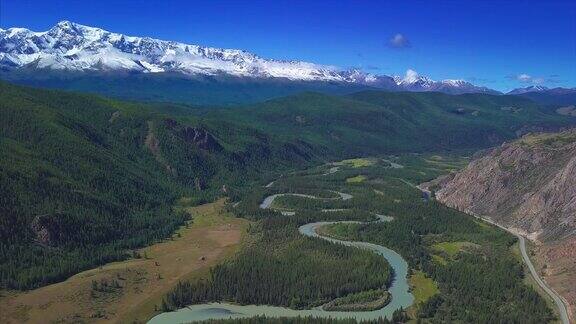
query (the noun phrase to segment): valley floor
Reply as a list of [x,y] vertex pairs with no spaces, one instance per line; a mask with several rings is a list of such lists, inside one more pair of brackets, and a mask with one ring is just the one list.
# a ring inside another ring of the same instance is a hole
[[[170,311],[193,305],[201,306],[223,301],[234,307],[245,305],[273,305],[292,310],[313,309],[332,301],[366,299],[369,291],[394,289],[394,276],[389,262],[369,251],[357,249],[302,235],[299,231],[306,223],[331,222],[322,232],[346,240],[387,247],[406,260],[408,271],[403,271],[415,300],[408,309],[399,309],[385,316],[397,322],[420,319],[435,322],[549,322],[555,319],[544,299],[523,281],[525,272],[519,259],[511,252],[516,240],[511,234],[441,204],[420,192],[413,184],[423,183],[461,166],[466,162],[462,157],[415,155],[351,160],[325,165],[288,174],[267,185],[256,186],[240,194],[236,202],[227,206],[224,200],[195,207],[186,207],[193,220],[174,234],[171,239],[137,251],[141,257],[114,263],[80,273],[63,282],[26,292],[2,292],[0,299],[0,323],[95,322],[140,323],[162,313],[158,318],[169,318]],[[272,195],[277,197],[263,208],[261,203]]]
[[[316,307],[332,300],[352,299],[361,292],[382,287],[381,279],[368,277],[370,268],[364,266],[376,262],[368,253],[359,257],[359,250],[352,254],[341,246],[329,245],[317,239],[303,238],[296,229],[312,222],[327,224],[321,230],[322,234],[342,240],[381,245],[397,251],[409,264],[409,282],[417,303],[388,317],[395,322],[420,319],[435,322],[475,322],[480,323],[509,322],[543,323],[556,321],[550,307],[538,292],[524,282],[526,274],[521,260],[510,251],[517,241],[513,235],[447,207],[430,198],[432,193],[424,195],[414,185],[436,177],[463,164],[464,159],[416,154],[392,158],[395,164],[391,165],[388,159],[358,159],[338,164],[339,169],[331,173],[332,164],[293,173],[245,194],[234,208],[235,214],[255,219],[259,238],[233,261],[216,268],[211,281],[186,283],[168,295],[166,301],[170,311],[154,318],[154,322],[165,323],[211,319],[217,324],[222,318],[252,316],[330,316],[317,311]],[[372,280],[370,286],[361,287],[353,276],[342,282],[342,276],[350,276],[350,271],[335,272],[332,263],[340,265],[341,269],[348,269],[353,258],[353,273]],[[350,199],[339,199],[336,194],[340,192],[349,193]],[[386,217],[386,222],[374,222],[375,216]],[[390,288],[388,279],[384,287]]]
[[63,282],[26,292],[18,292],[2,291],[0,297],[0,323],[92,322],[123,323],[144,322],[154,315],[154,309],[159,309],[163,296],[180,281],[205,277],[211,267],[232,256],[241,244],[249,221],[232,217],[223,210],[224,199],[216,202],[196,207],[187,208],[193,219],[190,224],[178,230],[171,239],[137,251],[141,258],[113,263],[75,275]]

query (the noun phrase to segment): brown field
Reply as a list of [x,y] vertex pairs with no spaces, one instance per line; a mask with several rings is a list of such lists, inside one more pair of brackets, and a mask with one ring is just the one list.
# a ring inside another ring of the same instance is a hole
[[[183,227],[169,240],[144,248],[139,251],[144,258],[111,263],[104,266],[77,274],[63,282],[47,286],[27,292],[0,292],[0,323],[17,323],[86,322],[90,323],[107,322],[126,323],[145,322],[158,312],[154,309],[159,306],[164,295],[181,280],[197,278],[207,275],[210,267],[233,255],[239,248],[245,236],[248,224],[246,220],[235,218],[223,211],[224,199],[214,203],[188,208],[195,215],[193,223],[188,227]],[[109,282],[109,288],[93,290],[93,280],[100,286],[104,282]]]

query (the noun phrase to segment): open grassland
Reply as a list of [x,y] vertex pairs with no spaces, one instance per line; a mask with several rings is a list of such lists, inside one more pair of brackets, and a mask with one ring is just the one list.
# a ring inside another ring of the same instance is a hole
[[324,236],[331,237],[337,239],[345,240],[347,238],[351,237],[351,235],[357,231],[358,224],[335,223],[337,224],[330,224],[319,227],[317,230],[318,233]]
[[564,132],[558,133],[544,133],[530,134],[523,137],[519,140],[520,143],[528,146],[533,147],[540,146],[553,148],[563,146],[572,143],[576,140],[576,129],[571,131]]
[[477,247],[477,245],[470,242],[439,242],[441,243],[437,243],[432,246],[433,250],[444,253],[451,258],[455,257],[460,252],[464,251],[468,248],[472,248]]
[[425,159],[425,162],[432,168],[437,168],[441,170],[444,170],[452,172],[460,169],[466,166],[468,159],[460,157],[454,158],[456,157],[445,157],[437,155],[433,155]]
[[367,178],[363,175],[356,175],[358,176],[351,177],[346,179],[346,182],[349,183],[360,183],[366,180]]
[[432,257],[431,258],[434,263],[438,265],[446,265],[447,263],[446,259],[443,257],[439,255],[434,254],[430,256]]
[[437,284],[422,271],[414,271],[411,277],[410,275],[409,281],[415,300],[416,306],[422,302],[426,302],[430,298],[435,295],[439,293],[439,289]]
[[373,159],[363,158],[356,158],[354,159],[349,159],[334,163],[336,165],[342,166],[343,165],[350,166],[354,168],[359,168],[374,165],[375,161]]
[[440,293],[437,283],[432,279],[427,276],[423,271],[415,270],[409,278],[409,283],[411,291],[415,298],[413,306],[408,309],[407,312],[411,318],[418,318],[422,308],[425,307],[426,303],[434,296],[438,297]]
[[161,303],[162,297],[180,281],[207,276],[209,268],[233,255],[238,249],[245,235],[249,221],[232,217],[223,210],[224,200],[195,207],[180,207],[192,214],[193,220],[178,230],[171,239],[136,251],[140,258],[107,264],[98,268],[82,272],[64,281],[27,292],[3,292],[0,298],[0,323],[89,322],[114,322],[121,323],[144,322],[152,316]]

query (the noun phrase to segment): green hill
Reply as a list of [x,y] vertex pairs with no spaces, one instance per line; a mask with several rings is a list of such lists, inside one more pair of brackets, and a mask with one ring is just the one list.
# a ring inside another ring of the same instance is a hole
[[93,96],[19,87],[1,83],[0,88],[0,270],[1,285],[16,288],[29,288],[63,279],[76,272],[113,260],[125,258],[128,250],[169,236],[185,217],[171,210],[175,200],[188,195],[195,204],[212,199],[221,193],[222,185],[234,186],[255,178],[258,169],[282,168],[283,164],[305,163],[311,159],[310,148],[297,143],[279,142],[260,132],[240,126],[229,126],[227,122],[219,123],[219,129],[213,129],[195,117],[178,118],[159,112],[167,109],[166,105],[153,106],[120,102]]
[[526,98],[538,103],[555,107],[563,106],[576,105],[576,89],[551,89],[546,91],[538,92],[529,92],[517,95],[518,96]]
[[212,111],[206,115],[212,118],[234,120],[286,139],[306,141],[322,148],[321,152],[329,152],[337,156],[364,155],[371,153],[388,153],[442,150],[476,149],[495,145],[529,131],[551,129],[570,124],[570,119],[547,112],[531,101],[519,97],[470,94],[453,96],[440,93],[418,93],[408,92],[400,93],[377,91],[365,91],[342,97],[313,93],[306,93],[272,100],[246,107],[242,110],[230,109],[223,111]]
[[163,102],[174,102],[198,105],[230,105],[249,104],[273,98],[291,95],[304,91],[315,91],[332,94],[345,94],[369,88],[363,85],[345,84],[338,82],[323,82],[287,80],[280,78],[262,79],[225,76],[183,76],[177,73],[145,73],[141,74],[105,73],[59,72],[51,70],[25,70],[21,71],[2,71],[1,79],[11,82],[30,86],[92,93],[127,100]]

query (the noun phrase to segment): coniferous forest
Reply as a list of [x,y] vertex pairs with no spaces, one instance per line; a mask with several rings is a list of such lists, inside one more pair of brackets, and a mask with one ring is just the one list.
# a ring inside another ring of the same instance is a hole
[[[269,188],[248,194],[239,205],[230,209],[241,215],[249,215],[258,222],[253,231],[262,235],[234,260],[214,268],[209,279],[195,282],[181,282],[165,299],[162,306],[164,310],[178,309],[191,304],[215,301],[285,306],[298,309],[317,306],[337,297],[377,287],[390,277],[373,277],[383,269],[373,272],[370,253],[353,252],[354,256],[343,252],[358,249],[340,247],[322,240],[302,237],[296,230],[300,225],[316,221],[352,220],[369,221],[377,214],[392,216],[391,222],[331,225],[326,230],[337,238],[355,241],[367,241],[394,249],[407,260],[412,271],[423,271],[439,287],[439,293],[416,303],[412,318],[434,322],[517,323],[542,323],[552,319],[553,315],[543,298],[523,281],[525,275],[520,259],[511,252],[517,238],[499,229],[491,227],[422,195],[411,183],[419,183],[442,172],[424,156],[406,156],[397,160],[406,167],[399,169],[390,168],[386,162],[377,162],[371,166],[356,168],[341,166],[338,172],[325,176],[325,167],[283,176]],[[293,210],[296,214],[290,217],[268,210],[259,212],[254,204],[268,194],[280,192],[294,192],[296,188],[302,188],[302,192],[326,198],[318,199],[290,196],[278,197],[272,206],[278,210]],[[326,252],[318,254],[321,249],[342,249],[338,252],[341,274],[331,268],[322,268],[331,262]],[[352,194],[354,198],[347,200],[331,199],[330,190],[336,190]],[[346,266],[351,261],[353,270],[365,272],[357,285],[350,284],[355,280]],[[450,253],[438,247],[466,242],[458,253]],[[361,174],[367,179],[359,183],[346,184],[346,180]],[[461,163],[456,158],[450,168]],[[394,322],[404,322],[399,314]],[[321,210],[334,209],[331,213]],[[335,286],[342,290],[329,289]]]

